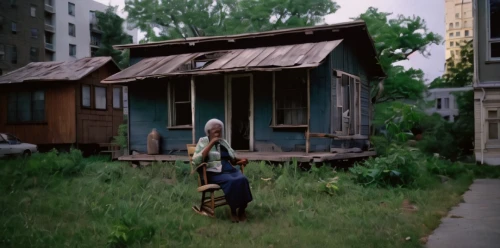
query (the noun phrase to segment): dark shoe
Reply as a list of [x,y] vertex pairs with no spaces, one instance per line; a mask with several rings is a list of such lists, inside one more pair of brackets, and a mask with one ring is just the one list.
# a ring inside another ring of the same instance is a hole
[[247,217],[246,215],[245,208],[241,208],[239,209],[238,210],[238,217],[239,221],[243,222],[247,221]]

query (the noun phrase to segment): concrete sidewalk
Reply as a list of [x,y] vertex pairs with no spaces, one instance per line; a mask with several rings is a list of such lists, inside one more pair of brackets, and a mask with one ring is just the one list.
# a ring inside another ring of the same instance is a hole
[[498,248],[500,247],[500,179],[478,179],[470,186],[470,190],[464,194],[464,199],[465,203],[461,203],[450,211],[447,217],[443,218],[440,225],[429,237],[427,244],[428,248]]

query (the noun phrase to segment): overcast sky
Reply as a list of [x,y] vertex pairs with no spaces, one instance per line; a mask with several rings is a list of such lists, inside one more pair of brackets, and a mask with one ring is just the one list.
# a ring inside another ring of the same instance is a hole
[[[350,17],[355,17],[364,12],[368,7],[372,6],[377,8],[381,11],[395,14],[402,14],[406,16],[419,16],[425,20],[429,31],[437,33],[444,37],[445,29],[444,0],[336,0],[337,4],[341,7],[335,14],[330,15],[325,18],[326,23],[331,24],[339,22],[350,21]],[[429,84],[435,77],[441,76],[444,71],[445,55],[445,50],[444,45],[434,45],[430,47],[431,56],[426,58],[419,54],[412,55],[408,61],[400,63],[406,67],[420,68],[426,73],[425,77]],[[95,0],[104,4],[119,5],[118,15],[126,18],[126,13],[123,12],[124,4],[124,0]],[[143,35],[139,34],[139,39],[142,39]]]

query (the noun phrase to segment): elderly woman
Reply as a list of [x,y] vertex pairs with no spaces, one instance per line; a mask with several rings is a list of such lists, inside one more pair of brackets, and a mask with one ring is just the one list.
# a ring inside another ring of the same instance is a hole
[[211,119],[206,123],[205,128],[206,137],[202,137],[198,142],[193,157],[193,163],[197,166],[205,162],[207,163],[207,179],[209,184],[218,184],[224,192],[226,200],[231,210],[231,218],[233,222],[246,221],[246,215],[245,210],[248,203],[252,201],[252,195],[250,189],[248,180],[241,172],[241,171],[232,166],[238,161],[246,163],[247,159],[238,159],[234,151],[223,137],[224,124],[219,119]]

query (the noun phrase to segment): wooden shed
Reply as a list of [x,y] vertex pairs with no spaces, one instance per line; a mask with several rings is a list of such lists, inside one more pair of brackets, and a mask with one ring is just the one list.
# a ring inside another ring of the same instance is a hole
[[200,137],[205,136],[204,125],[210,118],[217,118],[225,122],[225,137],[234,149],[250,159],[282,161],[294,158],[304,161],[324,161],[344,158],[346,151],[358,150],[357,156],[367,156],[375,154],[368,150],[370,118],[370,81],[379,80],[385,76],[377,60],[373,42],[363,21],[228,36],[200,37],[143,44],[115,46],[119,49],[130,49],[132,66],[105,79],[103,83],[113,85],[127,85],[129,94],[129,142],[131,151],[146,153],[147,134],[155,127],[162,136],[161,148],[163,156],[138,155],[121,157],[122,160],[167,160],[186,159],[186,144],[195,144]]
[[10,73],[0,77],[0,132],[12,133],[25,142],[37,144],[41,150],[63,146],[68,147],[72,145],[80,148],[94,146],[100,143],[109,142],[112,137],[117,135],[118,126],[123,122],[122,86],[104,84],[100,81],[121,70],[112,60],[111,57],[94,57],[62,62],[34,62]]

